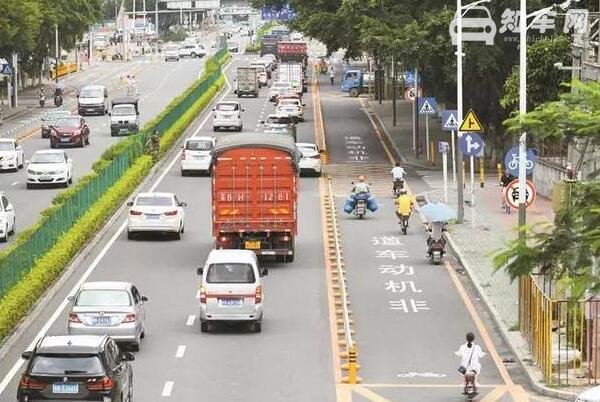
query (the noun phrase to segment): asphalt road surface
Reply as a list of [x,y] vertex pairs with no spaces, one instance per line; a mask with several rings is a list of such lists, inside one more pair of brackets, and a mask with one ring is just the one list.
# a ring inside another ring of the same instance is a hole
[[[104,63],[100,66],[72,77],[64,85],[68,88],[66,101],[72,101],[76,111],[74,98],[81,87],[92,84],[101,84],[109,88],[109,99],[126,95],[126,89],[120,85],[120,77],[131,71],[135,73],[140,100],[139,104],[141,125],[155,116],[176,96],[184,90],[197,78],[203,67],[207,57],[200,59],[182,59],[178,62],[165,62],[159,58],[155,64],[149,59],[131,63]],[[18,172],[0,172],[0,187],[14,205],[17,223],[17,234],[20,229],[24,229],[36,221],[40,211],[49,206],[53,197],[63,189],[59,188],[46,188],[26,189],[26,165]],[[93,164],[107,147],[125,137],[110,137],[109,116],[100,116],[90,115],[85,118],[90,128],[90,145],[80,148],[64,148],[73,161],[73,172],[74,184],[82,176],[89,172]],[[41,138],[41,131],[37,130],[21,141],[26,160],[36,151],[50,148],[49,139]],[[0,248],[5,247],[7,243],[2,243]],[[9,238],[12,242],[14,236]]]
[[[169,397],[178,401],[197,401],[200,394],[206,401],[334,401],[335,395],[323,253],[318,178],[301,179],[299,207],[299,235],[297,239],[297,258],[293,264],[265,263],[270,270],[265,280],[265,311],[262,334],[249,333],[244,326],[224,326],[213,332],[204,334],[199,332],[196,270],[212,247],[210,192],[210,177],[181,177],[177,161],[158,172],[151,187],[161,191],[171,191],[187,202],[186,233],[181,241],[166,240],[158,237],[147,237],[133,241],[127,240],[122,224],[124,216],[120,217],[90,254],[76,266],[68,281],[57,289],[53,298],[0,363],[0,379],[7,378],[7,387],[0,394],[0,401],[14,401],[19,375],[6,377],[22,352],[36,337],[45,324],[49,322],[49,333],[65,333],[66,318],[63,301],[76,282],[92,268],[87,280],[132,280],[149,299],[147,307],[147,334],[133,363],[135,399],[143,401],[157,401]],[[262,89],[260,98],[242,98],[244,131],[254,131],[262,115],[270,113],[273,107],[266,98],[267,89]],[[314,137],[310,96],[306,96],[308,121],[298,126],[298,140],[312,141]],[[205,112],[188,132],[197,135],[228,135],[224,132],[214,133]],[[235,67],[244,61],[235,60],[228,71],[230,81]],[[176,357],[176,352],[184,347],[183,357]],[[226,98],[237,99],[227,93]]]

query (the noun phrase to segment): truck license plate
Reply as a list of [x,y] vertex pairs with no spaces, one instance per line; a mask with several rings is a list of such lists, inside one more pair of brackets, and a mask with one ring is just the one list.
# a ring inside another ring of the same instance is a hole
[[245,241],[245,249],[252,250],[259,250],[261,247],[261,242],[259,241]]
[[219,299],[219,305],[223,307],[242,307],[243,305],[243,300],[241,299]]

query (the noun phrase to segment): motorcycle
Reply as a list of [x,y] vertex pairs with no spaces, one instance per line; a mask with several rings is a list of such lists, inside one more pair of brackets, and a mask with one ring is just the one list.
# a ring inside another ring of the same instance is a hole
[[445,241],[442,237],[437,239],[430,239],[428,242],[428,256],[430,260],[435,266],[440,264],[445,253]]
[[356,202],[353,211],[354,215],[358,216],[359,219],[363,219],[367,212],[367,200],[370,194],[366,193],[360,193],[356,195]]
[[63,100],[62,95],[61,95],[58,93],[54,95],[54,104],[57,108],[58,107],[62,106],[63,102]]
[[465,385],[463,391],[464,396],[465,394],[465,400],[466,402],[470,402],[474,401],[476,396],[477,396],[477,388],[475,382],[475,374],[472,372],[469,372],[465,373]]
[[396,197],[397,197],[400,195],[400,191],[403,189],[404,181],[403,179],[393,179],[393,191]]
[[39,106],[43,108],[45,104],[45,95],[38,95],[38,98]]

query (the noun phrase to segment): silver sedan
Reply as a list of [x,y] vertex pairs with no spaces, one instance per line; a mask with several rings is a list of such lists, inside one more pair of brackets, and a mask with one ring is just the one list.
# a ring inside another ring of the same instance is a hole
[[135,351],[139,350],[140,341],[145,335],[145,304],[149,299],[141,295],[137,288],[130,282],[87,282],[82,285],[75,296],[70,296],[69,301],[73,304],[68,316],[68,335],[109,335],[118,342],[130,345]]

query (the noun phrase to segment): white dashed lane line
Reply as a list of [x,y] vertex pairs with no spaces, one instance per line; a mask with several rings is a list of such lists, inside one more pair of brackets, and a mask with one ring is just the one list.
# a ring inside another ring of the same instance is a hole
[[196,317],[195,315],[189,315],[186,324],[186,326],[193,326],[195,321]]
[[162,393],[162,397],[170,397],[174,386],[174,382],[172,381],[166,381],[163,388]]
[[176,358],[183,358],[184,355],[186,350],[186,345],[179,345],[176,352],[175,357]]
[[18,181],[16,181],[10,184],[12,185],[10,186],[14,186],[18,184]]

